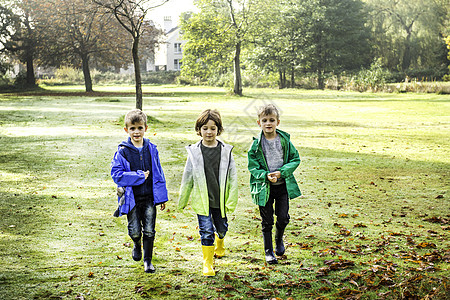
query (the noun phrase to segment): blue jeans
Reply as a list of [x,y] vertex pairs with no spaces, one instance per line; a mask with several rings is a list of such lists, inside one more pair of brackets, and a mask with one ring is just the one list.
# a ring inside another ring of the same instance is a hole
[[210,216],[198,215],[199,230],[201,237],[201,244],[204,246],[214,246],[215,234],[213,233],[217,232],[218,237],[222,239],[224,238],[228,229],[227,217],[223,218],[221,216],[221,210],[218,208],[210,208],[209,215]]
[[128,232],[129,236],[134,240],[132,241],[137,241],[141,239],[142,234],[146,237],[151,238],[155,236],[155,224],[157,212],[156,208],[151,201],[146,201],[144,202],[138,202],[134,208],[127,214],[128,224]]

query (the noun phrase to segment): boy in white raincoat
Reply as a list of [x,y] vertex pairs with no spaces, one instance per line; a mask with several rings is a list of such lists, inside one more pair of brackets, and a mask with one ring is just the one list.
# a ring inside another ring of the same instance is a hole
[[[197,144],[186,146],[188,156],[182,179],[178,208],[183,209],[187,206],[190,195],[193,210],[197,213],[203,254],[203,276],[215,276],[213,256],[220,257],[225,255],[224,238],[228,230],[227,213],[231,213],[235,210],[238,198],[237,181],[237,174],[232,152],[233,147],[218,140],[216,138],[223,130],[221,118],[218,111],[208,109],[201,114],[196,122],[195,129],[202,138]],[[214,248],[215,232],[217,235],[216,248]]]

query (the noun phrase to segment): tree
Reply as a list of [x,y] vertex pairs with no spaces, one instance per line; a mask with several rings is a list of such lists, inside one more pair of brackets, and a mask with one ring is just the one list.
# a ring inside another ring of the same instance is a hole
[[86,93],[93,91],[91,75],[90,74],[90,64],[93,60],[102,62],[107,66],[117,65],[120,59],[120,64],[124,64],[125,51],[128,50],[126,42],[128,38],[124,29],[116,22],[111,14],[107,14],[104,8],[94,4],[89,0],[75,0],[69,1],[59,0],[47,1],[40,1],[41,18],[40,23],[46,28],[45,35],[40,51],[40,58],[47,65],[57,66],[64,65],[70,65],[76,67],[81,67],[84,77]]
[[325,86],[324,79],[325,74],[330,73],[338,74],[345,70],[356,70],[370,63],[367,59],[369,52],[368,36],[368,31],[365,25],[365,17],[363,9],[363,3],[359,0],[308,0],[300,2],[299,9],[298,19],[303,20],[302,24],[299,28],[299,35],[304,37],[300,47],[301,51],[300,56],[300,63],[302,68],[307,71],[315,72],[317,76],[318,87],[322,90]]
[[324,77],[328,74],[339,74],[345,70],[356,70],[370,63],[368,58],[370,53],[368,41],[369,31],[364,25],[365,20],[362,1],[357,0],[293,0],[271,5],[279,6],[268,10],[277,12],[268,15],[269,20],[260,26],[264,30],[258,35],[257,48],[261,49],[255,52],[259,56],[259,66],[276,67],[280,77],[280,87],[286,87],[286,73],[291,72],[291,87],[294,83],[296,70],[316,74],[318,87],[322,89],[325,87]]
[[440,68],[439,64],[442,62],[445,46],[442,40],[441,29],[448,12],[448,0],[418,0],[414,1],[402,0],[368,0],[370,20],[373,31],[375,50],[375,56],[384,58],[386,66],[390,69],[406,72],[411,68],[424,68],[429,67]]
[[96,4],[109,10],[120,24],[132,37],[132,55],[134,68],[136,91],[136,108],[142,109],[142,87],[139,52],[139,46],[141,39],[144,35],[153,35],[158,31],[147,32],[148,28],[152,27],[150,21],[146,20],[146,16],[150,10],[160,6],[169,1],[170,0],[91,0]]
[[[210,57],[217,57],[219,61],[232,66],[234,77],[233,92],[237,95],[242,95],[241,55],[243,47],[248,43],[248,34],[253,24],[260,14],[257,0],[199,0],[195,2],[200,11],[192,15],[192,18],[183,22],[181,28],[184,33],[183,35],[188,41],[184,48],[183,69],[185,74],[191,72],[190,68],[197,69],[194,65],[197,59],[205,63],[205,58],[211,61]],[[208,54],[205,50],[212,50],[212,55]],[[205,65],[206,68],[214,67],[211,65]],[[196,54],[197,58],[191,57]],[[186,55],[191,58],[185,59]]]
[[224,31],[223,28],[227,26],[227,18],[222,14],[217,14],[213,6],[206,5],[201,8],[201,12],[193,14],[189,13],[182,15],[181,20],[181,31],[183,39],[187,41],[183,46],[183,65],[181,71],[181,76],[192,78],[198,78],[202,81],[228,73],[233,68],[229,62],[234,58],[232,54],[234,43],[233,37],[229,31]]
[[0,5],[0,53],[10,53],[16,55],[20,61],[26,63],[26,86],[35,86],[36,83],[34,71],[34,61],[36,52],[36,48],[40,41],[39,34],[39,29],[33,17],[34,5],[34,1],[24,0],[16,1],[7,6],[6,4]]
[[292,2],[265,1],[264,6],[265,13],[261,15],[252,30],[253,40],[254,47],[249,50],[248,61],[259,69],[268,72],[278,73],[279,77],[279,87],[284,88],[288,87],[288,83],[287,74],[290,74],[290,86],[295,88],[295,76],[296,70],[299,66],[299,58],[300,46],[303,38],[299,33],[299,27],[302,26],[302,20],[299,20],[296,14],[297,10],[296,4]]

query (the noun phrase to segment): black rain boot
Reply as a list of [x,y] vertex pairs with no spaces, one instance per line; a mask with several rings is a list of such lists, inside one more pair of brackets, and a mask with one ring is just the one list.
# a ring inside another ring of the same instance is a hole
[[263,236],[265,253],[265,261],[269,264],[276,264],[278,263],[277,259],[274,254],[273,251],[272,237],[272,233],[270,232],[263,232]]
[[275,239],[275,246],[276,244],[275,250],[275,254],[278,256],[280,256],[284,254],[285,252],[285,248],[283,240],[284,229],[280,229],[276,228]]
[[140,237],[139,239],[135,240],[133,240],[134,244],[134,246],[132,252],[132,257],[134,261],[140,261],[142,258],[141,241]]
[[154,241],[154,237],[145,237],[144,235],[143,240],[144,260],[144,271],[147,273],[155,273],[155,269],[152,263],[152,257]]

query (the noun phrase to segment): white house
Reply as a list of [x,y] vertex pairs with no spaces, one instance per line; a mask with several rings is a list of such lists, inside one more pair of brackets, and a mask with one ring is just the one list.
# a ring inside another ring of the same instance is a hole
[[155,71],[177,71],[181,69],[182,51],[182,47],[186,41],[182,40],[180,36],[180,28],[177,26],[173,26],[172,23],[171,17],[164,17],[165,41],[156,49],[155,56],[154,67],[153,65]]

